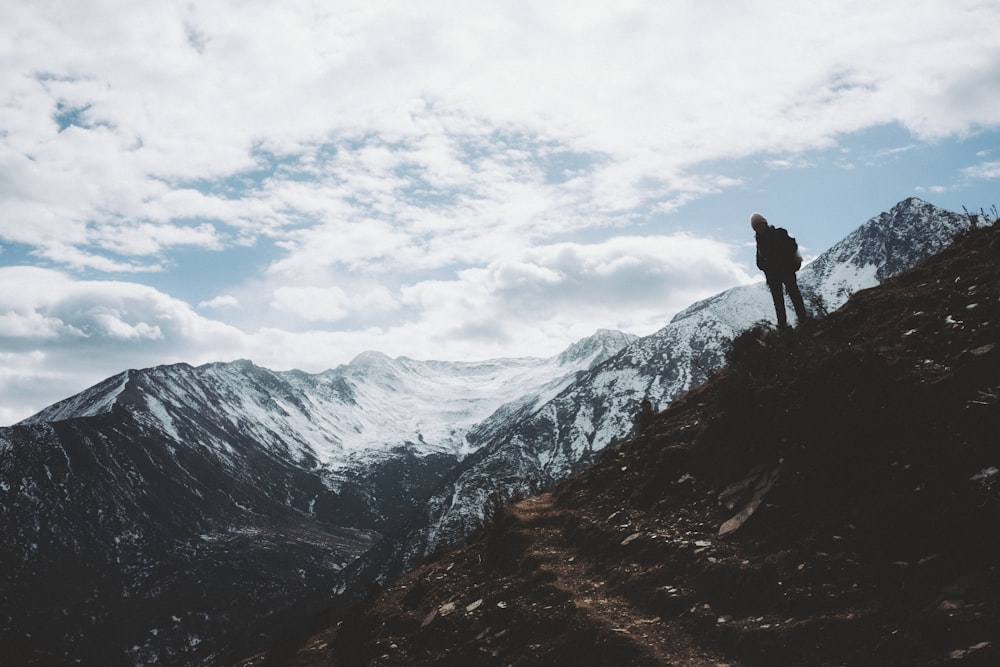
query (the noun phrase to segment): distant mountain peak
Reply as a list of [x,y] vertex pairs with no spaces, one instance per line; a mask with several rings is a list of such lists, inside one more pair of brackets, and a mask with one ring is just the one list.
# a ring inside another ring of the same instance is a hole
[[382,365],[392,361],[391,357],[384,353],[372,350],[366,350],[356,355],[349,363],[350,366],[359,366]]
[[94,416],[110,412],[116,404],[136,371],[132,370],[127,370],[108,378],[76,395],[58,402],[44,409],[38,413],[21,421],[22,424],[53,422],[58,422],[73,418]]
[[600,363],[617,353],[625,346],[638,339],[638,336],[611,329],[599,329],[592,335],[579,340],[569,347],[558,356],[559,363],[564,365],[586,360],[593,364]]

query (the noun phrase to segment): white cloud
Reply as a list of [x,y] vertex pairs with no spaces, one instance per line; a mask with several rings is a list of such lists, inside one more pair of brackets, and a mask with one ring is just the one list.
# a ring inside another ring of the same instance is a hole
[[[201,317],[186,304],[149,287],[129,282],[76,280],[61,272],[31,267],[0,267],[0,344],[9,372],[0,375],[0,392],[7,398],[6,413],[19,418],[127,368],[178,362],[200,363],[238,356],[246,347],[246,335],[231,326]],[[17,389],[20,384],[30,385],[30,392]]]
[[340,288],[334,286],[325,288],[315,287],[280,287],[275,290],[272,305],[276,309],[294,314],[299,317],[311,322],[335,322],[345,317],[349,313],[348,295]]
[[[605,214],[630,211],[652,200],[684,199],[686,170],[708,159],[830,145],[838,134],[897,120],[919,134],[937,136],[999,122],[997,48],[987,29],[968,31],[968,25],[997,25],[997,9],[986,3],[898,2],[874,5],[794,6],[779,2],[758,2],[724,11],[698,3],[550,3],[537,7],[487,2],[459,8],[450,3],[395,4],[290,2],[286,3],[79,3],[58,14],[37,3],[18,2],[4,35],[13,45],[3,82],[15,92],[2,106],[8,166],[22,190],[7,201],[10,221],[0,235],[48,247],[56,235],[89,253],[157,254],[172,243],[166,229],[144,241],[128,240],[153,229],[135,226],[145,220],[180,228],[174,236],[216,248],[223,240],[182,219],[204,218],[239,227],[281,228],[316,214],[316,206],[292,197],[277,205],[273,196],[288,191],[280,176],[239,191],[235,201],[214,185],[269,166],[254,152],[260,148],[313,163],[320,181],[333,177],[337,199],[355,199],[398,214],[399,166],[410,162],[434,193],[453,188],[478,196],[495,192],[508,215],[532,216],[551,208],[517,186],[538,181],[529,159],[518,160],[503,136],[535,137],[603,161],[586,180],[586,192],[557,191]],[[318,146],[376,136],[385,140],[316,164]],[[36,223],[47,218],[61,222],[58,236]],[[99,263],[52,254],[51,258],[96,267]],[[479,155],[462,152],[475,141]],[[191,183],[211,186],[198,194]],[[120,231],[120,244],[105,244]],[[63,210],[51,216],[52,200]]]
[[221,309],[228,308],[239,308],[241,305],[239,299],[232,295],[219,295],[219,296],[203,301],[198,304],[198,308],[206,308],[213,309],[217,308]]
[[617,237],[598,244],[565,243],[527,249],[515,255],[499,259],[485,267],[462,271],[456,280],[427,281],[403,289],[404,301],[421,312],[419,325],[442,350],[446,341],[489,346],[482,336],[501,338],[509,350],[516,339],[522,354],[557,352],[557,347],[604,326],[614,326],[636,333],[648,334],[665,325],[671,315],[696,300],[735,285],[750,282],[751,278],[734,259],[737,248],[705,239],[680,235],[649,237]]
[[[1,270],[6,278],[39,283],[17,295],[0,289],[0,339],[11,344],[21,383],[40,382],[174,360],[196,361],[242,354],[283,367],[334,362],[370,346],[391,353],[470,358],[490,354],[551,352],[600,326],[647,332],[694,299],[749,279],[726,244],[670,234],[679,226],[660,225],[700,199],[758,188],[747,173],[730,173],[730,160],[754,156],[772,172],[814,169],[806,150],[836,147],[843,136],[874,127],[901,126],[912,134],[893,145],[908,147],[945,136],[965,136],[1000,125],[1000,6],[989,2],[942,0],[794,4],[777,0],[720,5],[693,0],[674,2],[395,2],[85,0],[57,5],[14,0],[0,9],[0,91],[0,244],[18,246],[4,255],[91,277],[172,278],[158,285],[213,280],[190,293],[225,322],[204,318],[179,299],[137,283],[79,279],[58,271]],[[985,162],[964,172],[969,179],[996,179],[995,162]],[[184,258],[209,249],[213,271],[197,272]]]
[[195,226],[179,226],[143,223],[135,225],[117,225],[97,230],[93,238],[98,245],[119,254],[131,256],[146,256],[153,255],[171,247],[186,245],[215,250],[221,249],[220,240],[213,226],[206,223]]
[[0,332],[0,338],[13,345],[29,344],[38,334],[31,329],[41,326],[48,338],[58,338],[59,344],[93,346],[101,349],[105,344],[116,345],[123,339],[169,343],[163,350],[172,354],[184,346],[184,340],[202,335],[221,335],[230,343],[236,332],[198,315],[185,303],[147,286],[129,282],[76,280],[60,272],[32,267],[0,267],[0,312],[6,313]]
[[1000,161],[990,161],[981,163],[972,167],[967,168],[963,170],[963,174],[970,178],[981,179],[996,179],[1000,178]]

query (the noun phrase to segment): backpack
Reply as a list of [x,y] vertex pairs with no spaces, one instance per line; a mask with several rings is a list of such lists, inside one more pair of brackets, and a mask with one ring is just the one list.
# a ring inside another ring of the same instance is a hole
[[788,266],[797,272],[801,267],[803,260],[798,248],[795,238],[790,236],[785,228],[777,227],[775,230],[774,236],[776,240],[775,246],[779,251],[779,257],[788,262]]

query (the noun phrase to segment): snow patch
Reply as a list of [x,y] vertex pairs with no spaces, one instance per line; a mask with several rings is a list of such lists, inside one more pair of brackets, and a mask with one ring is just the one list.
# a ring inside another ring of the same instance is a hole
[[175,442],[180,442],[181,438],[175,426],[174,421],[164,404],[158,399],[151,395],[147,395],[145,401],[150,414],[154,417],[159,428],[169,435]]

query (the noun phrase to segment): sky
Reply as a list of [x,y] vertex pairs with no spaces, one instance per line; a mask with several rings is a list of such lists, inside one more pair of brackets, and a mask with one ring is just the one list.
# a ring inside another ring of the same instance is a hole
[[748,215],[756,210],[793,233],[809,257],[822,252],[864,222],[912,195],[957,213],[1000,205],[1000,4],[994,0],[732,1],[678,0],[552,1],[206,0],[9,0],[0,7],[0,424],[11,424],[126,368],[248,359],[274,370],[324,371],[368,349],[416,359],[463,360],[552,355],[601,328],[650,335],[691,302],[758,279]]

